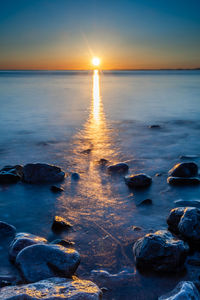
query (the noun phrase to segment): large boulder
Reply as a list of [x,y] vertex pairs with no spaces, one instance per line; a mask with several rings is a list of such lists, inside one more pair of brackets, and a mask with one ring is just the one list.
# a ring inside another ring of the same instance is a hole
[[171,211],[167,219],[167,222],[169,226],[169,229],[180,234],[184,239],[191,243],[200,243],[200,209],[199,209],[195,207],[184,207],[182,208],[176,208],[172,210]]
[[192,162],[183,162],[185,163],[180,163],[175,165],[169,172],[169,175],[175,177],[193,177],[198,175],[198,167],[196,163]]
[[142,174],[137,174],[129,175],[125,176],[125,183],[131,188],[144,188],[150,186],[152,182],[152,178],[149,176],[145,174],[141,173]]
[[12,242],[9,248],[9,257],[12,262],[15,262],[15,260],[19,252],[23,249],[27,247],[32,245],[37,244],[47,243],[47,241],[45,238],[31,234],[27,233],[19,233],[17,234],[16,234],[15,238]]
[[154,233],[147,234],[142,238],[138,239],[134,245],[133,250],[136,262],[136,265],[140,268],[146,268],[150,269],[154,271],[162,271],[171,272],[178,271],[183,268],[186,257],[189,250],[189,246],[184,242],[180,240],[174,238],[171,233],[165,230],[161,230]]
[[76,270],[80,262],[80,256],[78,252],[73,249],[64,247],[59,245],[36,244],[31,246],[27,247],[20,251],[16,258],[16,263],[18,267],[21,272],[24,279],[28,282],[35,282],[44,279],[57,276],[68,277],[72,276]]
[[16,166],[6,166],[0,170],[0,184],[4,184],[15,183],[22,179],[23,173],[23,166],[19,165],[14,165]]
[[158,300],[198,300],[200,299],[200,295],[195,285],[192,281],[182,281],[184,282],[180,282],[175,288],[175,289],[165,295],[161,296]]
[[9,224],[5,222],[0,221],[0,237],[11,238],[13,238],[16,234],[16,228],[12,225]]
[[28,164],[24,166],[23,173],[23,180],[28,183],[40,183],[57,182],[61,181],[64,179],[65,175],[61,168],[53,165],[38,163],[34,164]]
[[0,290],[0,299],[9,300],[20,300],[24,299],[35,300],[39,299],[52,300],[81,300],[79,299],[88,300],[100,300],[102,294],[100,289],[93,282],[85,280],[80,280],[76,278],[72,280],[71,279],[61,278],[54,277],[49,279],[40,281],[35,283],[17,286],[5,287]]
[[128,171],[129,167],[126,163],[116,163],[118,164],[111,165],[107,167],[108,172],[113,174],[126,173]]

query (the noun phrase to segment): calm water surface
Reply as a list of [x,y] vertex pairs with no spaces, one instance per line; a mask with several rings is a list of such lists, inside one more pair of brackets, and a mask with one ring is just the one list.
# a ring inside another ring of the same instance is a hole
[[[200,122],[200,71],[140,71],[132,72],[0,72],[0,166],[11,164],[24,164],[30,162],[44,162],[60,165],[69,175],[61,185],[66,191],[60,195],[52,194],[48,185],[35,186],[21,183],[10,186],[0,186],[0,219],[16,226],[18,231],[29,232],[47,237],[50,241],[57,237],[51,233],[52,218],[57,214],[67,218],[75,226],[63,236],[73,240],[82,257],[82,261],[77,273],[81,277],[89,278],[92,269],[104,269],[113,274],[127,268],[133,275],[119,279],[108,280],[109,290],[103,299],[153,299],[173,288],[180,279],[188,278],[194,279],[199,270],[188,266],[185,273],[162,277],[155,274],[141,274],[135,268],[132,251],[134,240],[151,230],[166,229],[166,217],[173,206],[173,201],[179,199],[199,199],[199,187],[181,188],[169,187],[166,182],[167,173],[174,163],[181,161],[179,157],[186,154],[200,155],[200,142],[199,138]],[[129,164],[131,172],[145,172],[153,177],[153,185],[145,191],[130,191],[121,176],[114,177],[107,174],[106,169],[97,163],[102,157],[113,163],[123,161]],[[0,274],[9,274],[15,271],[5,258],[6,246],[2,244],[0,251]],[[70,172],[79,172],[81,177],[79,183],[70,179]],[[151,197],[153,206],[140,206],[140,201]],[[161,129],[149,129],[151,124],[159,124]],[[140,226],[143,230],[135,232],[132,226]],[[200,162],[199,158],[195,158],[196,163]],[[162,176],[155,176],[158,172]]]

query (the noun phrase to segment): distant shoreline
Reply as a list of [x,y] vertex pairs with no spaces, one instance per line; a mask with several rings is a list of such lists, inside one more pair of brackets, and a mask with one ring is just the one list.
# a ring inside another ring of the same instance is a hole
[[[68,72],[66,71],[73,72],[77,72],[81,71],[86,72],[93,71],[93,69],[55,69],[0,69],[0,72],[21,72],[59,72]],[[164,69],[103,69],[99,71],[103,71],[106,72],[113,71],[127,71],[125,72],[132,71],[146,71],[144,72],[151,71],[198,71],[200,70],[200,66],[199,68],[187,68],[167,69],[168,68]]]

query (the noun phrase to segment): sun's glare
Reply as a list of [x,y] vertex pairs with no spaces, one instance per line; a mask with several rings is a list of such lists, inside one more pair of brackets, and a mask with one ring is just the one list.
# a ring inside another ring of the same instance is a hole
[[96,67],[100,65],[100,59],[98,57],[94,57],[93,56],[92,61],[93,66],[97,66]]

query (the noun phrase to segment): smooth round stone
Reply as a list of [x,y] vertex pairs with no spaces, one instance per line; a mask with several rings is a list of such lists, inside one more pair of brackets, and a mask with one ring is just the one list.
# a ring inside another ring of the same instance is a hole
[[5,287],[0,290],[0,299],[9,300],[13,299],[18,300],[26,299],[35,300],[39,299],[52,300],[66,300],[101,300],[102,293],[98,286],[92,282],[87,280],[81,280],[77,278],[72,279],[61,278],[55,277],[30,284],[15,286]]
[[2,221],[0,221],[0,237],[2,236],[6,237],[10,237],[10,238],[15,236],[16,234],[16,228],[14,226]]
[[198,175],[198,165],[196,163],[192,162],[185,162],[183,163],[179,163],[174,166],[169,172],[169,175],[175,177],[194,177]]
[[154,233],[147,234],[142,238],[138,239],[133,246],[133,250],[136,262],[137,267],[154,271],[172,272],[179,271],[183,268],[186,257],[189,250],[189,246],[181,240],[175,239],[171,233],[165,230],[161,230]]
[[200,183],[200,179],[195,177],[190,177],[186,178],[182,177],[173,177],[171,176],[167,178],[167,182],[172,185],[178,186],[183,185],[183,186],[186,185],[199,185]]
[[144,188],[150,186],[152,182],[152,178],[149,176],[145,174],[141,173],[142,174],[137,174],[129,175],[125,176],[125,183],[131,188]]
[[175,289],[170,292],[169,293],[158,298],[158,300],[198,300],[200,299],[200,295],[195,285],[192,281],[182,281],[184,282],[180,282],[175,288]]
[[68,277],[72,276],[76,270],[80,262],[80,256],[78,252],[71,248],[66,248],[62,246],[58,245],[46,244],[37,244],[25,248],[19,252],[16,259],[16,263],[22,275],[26,282],[34,282],[48,278],[57,276]]
[[108,172],[111,173],[126,173],[128,171],[129,167],[126,163],[116,163],[118,164],[111,165],[107,167]]
[[80,179],[80,177],[79,173],[74,172],[74,173],[71,174],[71,178],[76,181]]

